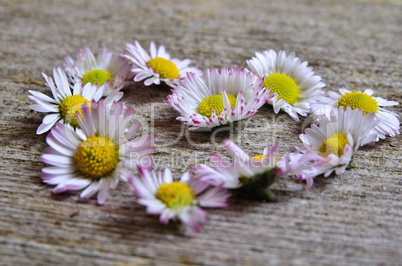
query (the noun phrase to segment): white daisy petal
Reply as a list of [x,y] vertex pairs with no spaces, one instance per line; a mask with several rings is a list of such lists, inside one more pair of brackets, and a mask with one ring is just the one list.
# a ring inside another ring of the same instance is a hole
[[47,115],[44,117],[42,121],[44,124],[48,124],[53,123],[53,124],[58,120],[59,116],[59,114],[50,114],[48,115]]
[[49,133],[47,138],[46,139],[47,144],[57,151],[61,154],[63,154],[67,156],[73,156],[75,153],[74,146],[68,146],[63,143],[59,142],[53,135],[52,133]]
[[138,73],[136,76],[135,74],[134,81],[137,82],[147,78],[151,76],[148,72],[142,72]]
[[389,101],[385,99],[378,97],[375,98],[375,99],[377,102],[379,106],[392,106],[399,105],[399,103],[395,101]]
[[230,194],[227,190],[222,188],[223,187],[215,187],[211,189],[210,189],[204,193],[200,196],[199,195],[198,201],[200,206],[205,207],[215,208],[220,207],[220,208],[227,207],[227,199],[230,195]]
[[[50,130],[55,124],[58,120],[59,119],[55,119],[51,121],[50,120],[48,124],[42,123],[38,128],[36,132],[36,134],[38,134],[39,135],[44,133]],[[52,116],[52,118],[60,118],[57,116]]]
[[157,85],[161,84],[160,83],[159,79],[152,77],[153,78],[149,78],[144,81],[144,85],[147,86],[149,86],[154,83]]
[[100,182],[100,186],[101,186],[100,190],[98,193],[97,198],[97,202],[99,205],[103,205],[106,201],[109,195],[109,190],[111,186],[110,187],[111,180],[103,179]]
[[154,42],[151,42],[150,45],[151,58],[156,58],[157,56],[156,51],[156,47]]
[[97,193],[99,191],[100,187],[100,183],[98,182],[92,182],[80,195],[81,198],[85,198],[86,199],[91,197]]
[[[57,183],[63,183],[63,190],[65,191],[69,191],[80,190],[86,187],[90,184],[90,182],[92,181],[83,179],[75,178],[70,178],[70,179],[64,182],[60,182],[60,181]],[[62,191],[58,190],[60,191],[53,191],[56,193],[61,193]]]
[[41,158],[42,161],[46,163],[54,166],[58,166],[65,167],[73,164],[73,162],[72,158],[64,156],[53,155],[47,154],[43,154]]
[[40,175],[43,180],[43,182],[49,185],[56,185],[60,183],[63,183],[63,186],[61,186],[56,190],[57,192],[55,193],[60,193],[65,191],[66,190],[61,191],[61,188],[65,189],[64,188],[64,183],[67,182],[72,179],[76,176],[73,172],[72,174],[69,174],[59,175],[55,177],[48,178],[45,176]]
[[138,200],[138,203],[142,205],[147,206],[147,213],[154,215],[156,215],[160,214],[165,210],[166,206],[166,205],[159,201],[155,201],[154,199],[146,199],[142,198]]
[[[164,46],[160,46],[158,49],[158,53],[157,53],[156,57],[166,57],[168,60],[170,57],[170,55],[166,53],[166,50]],[[191,60],[189,59],[184,59],[187,60]]]
[[[239,179],[239,173],[235,168],[231,167],[222,167],[220,166],[227,165],[230,163],[228,160],[225,160],[225,164],[223,164],[221,159],[220,164],[215,165],[215,169],[210,167],[203,164],[198,167],[193,169],[194,173],[196,178],[197,176],[201,180],[206,183],[214,186],[218,186],[223,185],[223,187],[229,189],[233,189],[237,188],[241,186]],[[221,156],[217,154],[211,155],[211,162],[217,162]]]
[[[29,105],[30,108],[35,111],[40,112],[46,113],[49,112],[58,112],[58,107],[57,109],[56,105],[51,105],[47,103],[38,103],[40,104]],[[29,96],[27,96],[31,99],[37,102],[38,102],[37,100],[32,98]]]
[[61,68],[56,68],[58,69],[53,69],[53,75],[55,83],[59,93],[60,93],[63,98],[70,96],[71,96],[71,91],[70,86],[64,73]]
[[57,103],[57,101],[46,95],[40,92],[29,90],[27,91],[30,93],[36,98],[43,101],[43,102],[56,103]]
[[43,175],[50,176],[54,176],[67,174],[72,173],[76,171],[76,169],[68,167],[64,168],[60,167],[44,167],[46,168],[42,168],[41,176]]

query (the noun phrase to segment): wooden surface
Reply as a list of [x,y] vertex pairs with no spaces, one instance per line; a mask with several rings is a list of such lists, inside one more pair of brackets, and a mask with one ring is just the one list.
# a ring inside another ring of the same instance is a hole
[[[216,1],[152,0],[142,1],[0,0],[0,133],[1,139],[0,232],[0,260],[2,265],[23,265],[65,264],[71,265],[200,264],[289,265],[328,264],[351,265],[375,264],[400,265],[402,261],[402,171],[401,136],[380,141],[375,147],[363,147],[355,158],[356,167],[347,171],[343,176],[317,179],[312,190],[304,192],[305,186],[289,175],[277,181],[273,188],[280,201],[275,204],[235,196],[231,199],[229,208],[209,211],[209,223],[202,227],[202,233],[195,238],[184,237],[175,224],[162,226],[139,205],[125,184],[120,184],[104,206],[96,206],[96,199],[81,201],[76,193],[52,195],[52,187],[43,184],[39,176],[44,164],[40,162],[41,150],[46,146],[45,135],[34,135],[44,115],[29,109],[28,89],[51,93],[43,86],[42,71],[50,75],[52,68],[62,65],[64,54],[75,56],[79,48],[89,47],[96,53],[105,46],[115,54],[122,52],[126,44],[139,40],[146,48],[153,39],[159,45],[164,45],[173,57],[193,59],[194,65],[202,69],[219,67],[246,66],[245,60],[253,56],[254,52],[268,49],[296,51],[298,56],[310,64],[327,85],[326,90],[343,87],[361,90],[372,87],[380,97],[401,102],[402,60],[402,2],[374,0],[316,1]],[[299,142],[298,135],[302,129],[302,123],[296,123],[286,114],[275,115],[270,106],[264,106],[257,115],[241,123],[236,123],[232,131],[228,128],[214,132],[215,140],[211,139],[211,133],[184,133],[180,123],[175,120],[177,112],[164,103],[169,91],[168,87],[145,87],[139,83],[126,91],[123,100],[136,109],[136,120],[143,122],[143,132],[153,132],[156,136],[157,151],[154,157],[159,169],[169,166],[178,178],[185,169],[207,161],[209,155],[216,151],[222,152],[221,140],[229,137],[251,154],[258,154],[264,146],[277,140],[281,142],[281,154]],[[401,115],[402,109],[400,105],[390,109]]]

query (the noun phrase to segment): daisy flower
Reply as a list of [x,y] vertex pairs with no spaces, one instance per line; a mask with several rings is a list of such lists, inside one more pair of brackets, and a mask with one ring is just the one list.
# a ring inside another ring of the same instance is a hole
[[153,41],[150,44],[150,51],[151,55],[140,45],[138,41],[135,41],[135,45],[127,43],[126,46],[127,53],[120,55],[125,58],[132,64],[137,66],[131,70],[135,74],[134,81],[137,82],[145,79],[144,84],[147,86],[154,84],[159,85],[162,81],[169,85],[177,85],[179,79],[185,76],[187,72],[195,73],[198,75],[202,75],[202,71],[193,67],[189,67],[191,59],[180,60],[178,59],[171,59],[164,46],[161,46],[157,49]]
[[102,99],[98,103],[92,102],[90,108],[88,103],[84,103],[81,108],[82,117],[77,115],[77,119],[83,134],[79,134],[70,127],[58,122],[45,139],[49,146],[44,149],[41,160],[51,166],[42,169],[41,177],[45,183],[57,186],[53,189],[54,193],[84,189],[80,196],[82,198],[89,198],[97,193],[97,201],[100,205],[105,203],[110,190],[116,187],[120,178],[120,170],[136,169],[139,164],[145,167],[152,167],[152,159],[150,155],[156,149],[150,146],[153,136],[149,135],[141,136],[129,141],[138,131],[141,123],[136,123],[128,129],[127,126],[134,113],[134,109],[130,107],[124,111],[124,103],[115,103],[106,109],[106,102]]
[[314,71],[312,71],[312,67],[307,67],[308,61],[303,61],[296,57],[294,52],[290,53],[287,57],[286,52],[280,50],[278,54],[273,50],[255,53],[256,56],[251,59],[246,61],[250,69],[260,77],[264,78],[263,85],[268,89],[272,89],[270,93],[274,96],[267,102],[272,105],[276,114],[281,109],[289,114],[294,120],[299,121],[299,115],[306,116],[310,111],[310,103],[315,100],[312,98],[317,95],[321,95],[325,93],[321,90],[325,85],[321,80],[320,76],[314,75]]
[[269,95],[269,91],[262,86],[262,79],[255,76],[255,74],[239,68],[230,69],[222,68],[220,74],[217,69],[211,70],[207,70],[205,81],[199,76],[195,74],[189,73],[185,79],[180,80],[180,85],[172,89],[172,95],[167,96],[167,103],[182,114],[177,120],[185,122],[186,125],[190,126],[190,130],[205,128],[211,128],[247,118],[257,113],[259,108],[267,102],[274,95]]
[[312,123],[311,128],[305,129],[305,134],[300,134],[300,139],[304,143],[295,147],[302,153],[309,151],[317,157],[317,160],[326,161],[320,166],[315,168],[314,171],[298,176],[302,179],[306,179],[308,183],[308,187],[312,187],[312,177],[322,174],[327,177],[335,171],[336,176],[343,174],[350,163],[354,155],[358,151],[359,147],[368,143],[373,143],[377,135],[371,132],[378,122],[376,120],[373,112],[366,115],[363,114],[363,110],[356,109],[352,110],[349,105],[345,111],[342,105],[338,108],[332,110],[330,116],[323,115],[318,125]]
[[200,223],[207,223],[207,212],[199,207],[223,208],[227,206],[227,200],[231,194],[225,189],[221,187],[211,187],[207,184],[203,183],[198,180],[190,179],[190,172],[185,172],[179,181],[174,181],[170,169],[166,167],[163,173],[159,172],[149,171],[141,167],[137,167],[141,177],[132,176],[129,181],[132,185],[131,189],[135,194],[139,196],[138,203],[147,207],[147,213],[159,216],[160,223],[166,224],[171,220],[179,220],[185,225],[186,233],[191,236],[200,231]]
[[366,115],[372,112],[375,112],[375,120],[380,122],[371,130],[377,134],[376,141],[380,139],[385,139],[387,135],[394,137],[396,134],[400,134],[399,130],[400,128],[400,122],[397,117],[397,114],[381,107],[398,105],[399,103],[395,101],[388,101],[379,97],[373,97],[374,91],[370,89],[367,89],[363,92],[346,90],[348,89],[339,89],[339,93],[332,91],[328,92],[328,96],[320,96],[316,97],[317,103],[312,104],[311,108],[315,115],[325,114],[328,116],[332,109],[337,108],[342,105],[344,109],[349,106],[353,109],[357,108],[363,110],[363,114]]
[[103,92],[103,96],[107,96],[114,91],[119,91],[133,83],[130,81],[134,75],[130,72],[131,66],[124,59],[119,56],[112,57],[112,53],[108,53],[106,47],[100,52],[96,59],[90,48],[86,47],[84,51],[80,49],[76,60],[66,54],[65,59],[65,63],[63,63],[63,67],[69,76],[72,83],[80,82],[84,85],[90,83],[93,85],[97,84],[99,86],[104,85],[105,88]]
[[[36,111],[46,113],[51,113],[44,117],[42,123],[38,128],[36,133],[39,135],[48,131],[59,121],[60,121],[74,128],[79,128],[79,126],[76,115],[77,110],[81,116],[81,109],[82,104],[86,103],[90,104],[93,100],[98,101],[102,96],[105,86],[100,86],[99,88],[89,83],[84,86],[82,86],[80,82],[75,83],[73,89],[71,90],[70,85],[64,72],[61,68],[53,69],[54,83],[52,78],[43,73],[42,74],[46,81],[45,85],[49,87],[54,97],[52,98],[40,92],[29,90],[30,95],[28,97],[37,103],[30,106],[30,108]],[[104,100],[108,103],[119,100],[124,94],[115,90]]]
[[[269,190],[269,186],[273,183],[276,177],[286,174],[288,170],[286,166],[282,166],[276,164],[276,155],[279,145],[278,143],[272,146],[266,146],[262,154],[251,157],[233,142],[229,140],[224,140],[223,144],[226,151],[233,159],[233,161],[226,157],[216,153],[213,154],[210,159],[214,167],[213,168],[203,164],[193,169],[194,179],[198,179],[203,182],[216,186],[220,185],[228,189],[240,189],[247,193],[271,200],[275,200],[273,193]],[[297,166],[293,161],[292,165],[296,170]]]

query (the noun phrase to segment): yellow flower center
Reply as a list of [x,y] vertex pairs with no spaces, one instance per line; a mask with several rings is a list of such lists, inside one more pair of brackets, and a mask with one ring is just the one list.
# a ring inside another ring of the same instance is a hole
[[272,89],[270,94],[277,93],[278,95],[278,100],[283,99],[290,105],[294,104],[299,98],[300,94],[300,91],[295,81],[290,77],[284,74],[275,72],[275,73],[269,75],[264,79],[263,85],[268,89]]
[[94,69],[96,70],[91,70],[86,73],[83,78],[82,83],[84,85],[88,83],[91,83],[93,86],[96,82],[98,86],[103,85],[108,79],[112,84],[112,78],[109,72],[109,71],[101,69]]
[[259,155],[257,155],[253,157],[253,160],[257,162],[261,160],[266,157],[265,155],[261,154]]
[[177,67],[174,63],[169,60],[159,57],[155,57],[157,58],[153,58],[147,62],[147,65],[151,67],[153,71],[159,73],[161,79],[176,79],[180,77],[179,71]]
[[165,183],[160,185],[156,193],[156,197],[164,203],[171,209],[178,209],[187,206],[192,205],[195,198],[195,193],[193,188],[189,187],[187,183],[179,182],[174,182],[170,183]]
[[86,102],[90,107],[90,102],[80,95],[73,95],[67,97],[63,99],[59,106],[59,112],[66,123],[68,123],[74,127],[78,128],[79,126],[76,115],[76,111],[77,113],[77,110],[82,118],[81,109],[82,104]]
[[356,108],[361,109],[363,109],[363,114],[366,115],[372,112],[376,112],[377,111],[379,107],[377,102],[374,98],[369,95],[365,94],[361,92],[353,91],[354,92],[346,93],[339,98],[338,103],[338,107],[342,105],[345,110],[349,105],[352,110]]
[[[210,118],[212,114],[212,110],[215,110],[215,112],[218,116],[220,115],[224,108],[222,94],[217,94],[205,98],[205,99],[201,101],[199,108],[199,112],[200,114]],[[227,94],[231,108],[235,107],[236,103],[236,98],[235,96],[231,94]]]
[[106,137],[94,135],[85,140],[78,146],[76,154],[74,156],[74,162],[77,169],[87,178],[95,180],[99,180],[100,178],[104,177],[114,171],[119,161],[119,145],[115,144],[114,141]]
[[345,145],[349,144],[347,138],[347,134],[343,132],[338,132],[329,138],[324,140],[323,144],[319,146],[319,150],[325,158],[326,157],[330,154],[334,154],[338,156],[342,156]]

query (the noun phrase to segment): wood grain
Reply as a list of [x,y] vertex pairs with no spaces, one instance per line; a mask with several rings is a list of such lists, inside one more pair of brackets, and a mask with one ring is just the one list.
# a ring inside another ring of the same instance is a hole
[[[97,206],[95,198],[84,202],[76,193],[53,195],[50,187],[42,184],[39,174],[44,164],[40,162],[41,150],[46,146],[45,135],[34,135],[44,116],[29,109],[28,89],[50,93],[43,85],[42,72],[50,74],[53,68],[61,65],[65,54],[75,56],[79,48],[89,47],[97,53],[105,46],[115,54],[122,52],[126,44],[138,39],[145,47],[152,41],[165,46],[174,58],[193,58],[193,64],[201,69],[238,66],[245,67],[245,61],[256,52],[268,49],[296,51],[298,57],[309,62],[327,85],[326,90],[335,90],[341,87],[352,89],[374,88],[377,96],[401,102],[402,58],[402,3],[398,1],[355,0],[351,1],[264,1],[260,0],[244,1],[186,1],[180,0],[156,1],[102,0],[96,1],[2,0],[0,7],[0,138],[1,142],[0,231],[0,259],[2,265],[43,265],[47,264],[80,265],[168,265],[188,264],[299,265],[324,264],[352,265],[373,264],[400,265],[402,259],[401,136],[380,141],[375,147],[362,147],[355,159],[356,167],[339,177],[317,178],[311,191],[304,191],[305,186],[289,176],[279,179],[273,188],[279,200],[276,204],[235,196],[231,199],[229,208],[209,211],[209,224],[202,227],[202,233],[195,238],[184,237],[175,223],[163,227],[139,205],[125,184],[120,184],[104,206]],[[157,150],[154,157],[160,170],[169,165],[177,177],[186,169],[205,162],[210,154],[223,151],[221,140],[231,138],[249,153],[256,154],[267,144],[280,141],[282,154],[296,145],[303,126],[283,113],[275,115],[270,106],[265,106],[252,118],[220,131],[214,131],[215,140],[211,139],[211,133],[186,133],[176,119],[177,112],[164,103],[170,90],[165,86],[145,87],[139,83],[125,91],[124,101],[136,109],[136,119],[143,123],[143,133],[155,133]],[[401,115],[401,105],[389,109]]]

